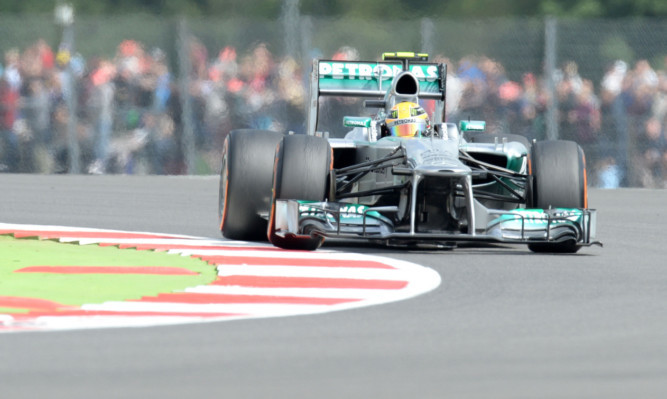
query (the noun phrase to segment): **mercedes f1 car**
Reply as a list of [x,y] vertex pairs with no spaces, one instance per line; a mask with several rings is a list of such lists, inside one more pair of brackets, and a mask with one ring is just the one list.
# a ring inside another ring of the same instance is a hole
[[[452,247],[461,242],[525,243],[534,252],[576,252],[583,246],[596,245],[596,210],[588,209],[585,157],[581,147],[570,141],[549,141],[529,142],[524,136],[486,133],[484,121],[461,121],[458,125],[443,121],[446,87],[446,64],[428,62],[428,55],[409,53],[386,53],[380,62],[313,61],[307,134],[285,134],[271,131],[235,130],[226,137],[223,150],[219,197],[220,229],[224,237],[237,240],[267,240],[280,248],[314,250],[328,237],[365,240],[393,245],[430,245]],[[367,115],[342,116],[339,127],[323,132],[318,124],[324,110],[332,105],[331,98],[363,102]]]

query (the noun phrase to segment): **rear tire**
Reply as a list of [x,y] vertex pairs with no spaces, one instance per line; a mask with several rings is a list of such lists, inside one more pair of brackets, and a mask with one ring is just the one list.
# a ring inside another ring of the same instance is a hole
[[327,140],[320,137],[301,135],[290,135],[284,137],[278,146],[275,155],[275,163],[273,181],[273,192],[271,212],[268,234],[269,241],[275,246],[286,249],[313,250],[319,248],[324,240],[322,236],[288,236],[282,237],[275,234],[275,200],[280,199],[289,199],[313,201],[324,201],[328,188],[327,181],[331,165],[331,148]]
[[219,194],[219,217],[221,234],[226,238],[237,240],[266,240],[267,220],[259,214],[268,214],[270,206],[273,171],[273,163],[276,147],[284,135],[273,131],[251,130],[233,130],[226,138],[223,147]]
[[[585,158],[583,151],[579,145],[571,141],[543,141],[533,144],[531,156],[531,165],[533,181],[529,206],[537,209],[562,208],[587,208],[587,188]],[[572,241],[555,243],[541,243],[529,244],[529,249],[534,252],[573,253],[577,252],[580,247]]]

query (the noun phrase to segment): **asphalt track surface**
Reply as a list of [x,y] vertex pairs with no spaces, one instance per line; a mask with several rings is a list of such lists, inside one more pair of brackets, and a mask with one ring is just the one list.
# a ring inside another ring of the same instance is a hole
[[[174,398],[178,397],[273,398],[654,398],[667,397],[667,246],[664,230],[667,225],[667,191],[632,190],[590,191],[590,205],[599,210],[598,235],[606,247],[583,248],[578,255],[533,255],[524,246],[502,245],[464,247],[449,251],[389,249],[329,242],[331,248],[368,253],[412,261],[437,270],[442,278],[442,285],[430,293],[408,300],[374,307],[317,315],[164,327],[11,334],[0,335],[0,398]],[[0,221],[147,231],[217,237],[217,177],[50,176],[0,175],[1,198]]]

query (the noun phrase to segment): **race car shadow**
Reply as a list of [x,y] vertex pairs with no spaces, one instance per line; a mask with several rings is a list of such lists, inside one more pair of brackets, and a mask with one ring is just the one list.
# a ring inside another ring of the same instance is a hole
[[412,253],[421,255],[430,253],[440,255],[444,254],[459,255],[468,255],[473,254],[477,255],[502,256],[591,256],[595,255],[581,252],[576,253],[536,253],[529,250],[527,245],[520,244],[476,243],[467,242],[449,246],[444,245],[440,246],[431,244],[413,245],[387,245],[383,243],[370,242],[366,242],[355,240],[327,239],[321,249],[326,249],[374,254],[379,255],[399,254]]

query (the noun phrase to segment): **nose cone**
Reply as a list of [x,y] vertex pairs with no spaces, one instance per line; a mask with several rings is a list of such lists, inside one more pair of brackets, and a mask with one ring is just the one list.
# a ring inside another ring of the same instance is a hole
[[422,170],[426,172],[447,171],[459,173],[469,172],[470,168],[462,163],[458,157],[458,142],[446,140],[426,138],[420,139],[404,140],[403,144],[406,149],[407,154],[415,170]]

